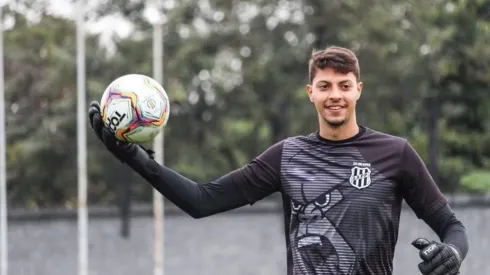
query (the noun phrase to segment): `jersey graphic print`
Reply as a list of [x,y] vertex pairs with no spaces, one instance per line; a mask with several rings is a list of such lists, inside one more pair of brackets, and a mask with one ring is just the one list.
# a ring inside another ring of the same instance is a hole
[[354,187],[359,189],[363,189],[368,187],[371,183],[371,171],[369,167],[360,167],[356,166],[351,169],[351,171],[350,184]]
[[279,167],[281,191],[284,202],[285,227],[288,260],[287,275],[391,275],[393,271],[393,262],[403,197],[419,216],[431,213],[432,206],[444,201],[422,161],[403,139],[387,135],[364,128],[354,137],[346,141],[334,142],[324,140],[316,133],[288,138],[283,141]]
[[[293,274],[299,274],[320,275],[324,274],[347,275],[352,273],[356,263],[356,254],[351,246],[339,231],[337,227],[328,216],[330,210],[343,201],[345,197],[339,187],[343,184],[349,186],[349,167],[344,167],[338,170],[328,167],[324,161],[325,155],[321,150],[314,151],[310,148],[303,150],[306,144],[301,144],[300,140],[289,140],[284,145],[281,170],[284,191],[291,201],[291,215],[289,233],[289,237],[291,241],[291,251],[294,263]],[[368,170],[359,169],[351,180],[351,184],[368,185]]]

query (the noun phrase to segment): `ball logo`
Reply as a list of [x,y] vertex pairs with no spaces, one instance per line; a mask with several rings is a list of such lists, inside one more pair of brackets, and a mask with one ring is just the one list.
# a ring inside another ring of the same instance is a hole
[[116,111],[113,116],[111,116],[108,120],[107,126],[108,126],[111,131],[116,131],[122,119],[123,120],[126,116],[126,114],[122,114],[122,115],[117,111]]
[[156,101],[153,99],[149,99],[147,102],[147,106],[152,109],[156,107]]

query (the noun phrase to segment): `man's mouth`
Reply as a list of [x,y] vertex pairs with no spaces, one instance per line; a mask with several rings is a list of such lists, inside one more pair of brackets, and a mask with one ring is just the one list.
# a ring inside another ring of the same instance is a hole
[[338,111],[343,109],[344,107],[340,105],[332,105],[328,106],[325,106],[326,109],[330,111]]

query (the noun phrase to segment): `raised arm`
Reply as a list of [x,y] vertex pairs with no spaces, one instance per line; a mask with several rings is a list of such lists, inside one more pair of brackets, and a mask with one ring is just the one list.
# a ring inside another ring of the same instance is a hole
[[200,184],[188,179],[169,168],[158,164],[153,158],[151,152],[138,145],[118,142],[109,128],[104,126],[100,114],[100,108],[98,102],[92,102],[89,111],[89,118],[93,130],[108,150],[121,161],[129,166],[144,178],[158,191],[177,206],[194,218],[200,218],[237,208],[261,199],[279,190],[280,182],[280,160],[282,152],[282,142],[277,143],[243,167],[205,184]]
[[279,179],[279,164],[282,147],[282,142],[276,144],[257,157],[249,163],[241,168],[231,172],[208,183],[201,184],[193,181],[183,176],[171,169],[161,165],[154,161],[145,150],[139,148],[137,154],[128,161],[128,165],[141,175],[156,189],[174,204],[194,218],[200,218],[234,209],[252,203],[265,197],[277,191],[280,184]]

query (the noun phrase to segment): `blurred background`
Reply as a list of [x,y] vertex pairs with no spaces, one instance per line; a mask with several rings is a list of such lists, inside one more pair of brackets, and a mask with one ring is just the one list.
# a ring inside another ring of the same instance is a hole
[[[106,86],[115,78],[130,73],[153,75],[153,52],[155,13],[161,16],[163,59],[162,83],[171,99],[171,116],[164,135],[165,164],[197,182],[205,183],[245,164],[275,142],[288,136],[316,131],[317,118],[303,87],[307,84],[307,63],[312,50],[337,45],[351,48],[359,56],[364,92],[358,106],[358,122],[371,128],[407,138],[421,155],[460,219],[466,224],[470,240],[470,251],[460,274],[490,274],[487,252],[490,247],[490,119],[490,1],[424,0],[399,1],[395,0],[270,0],[164,0],[151,3],[143,0],[86,1],[82,9],[71,0],[17,0],[3,3],[3,33],[7,170],[8,258],[8,275],[62,275],[79,273],[77,210],[77,25],[75,19],[85,8],[85,33],[86,107],[91,100],[99,100]],[[187,274],[212,275],[285,274],[286,262],[281,203],[276,195],[254,205],[195,221],[165,201],[163,264],[166,275]],[[152,188],[136,174],[112,157],[95,137],[87,123],[88,261],[89,274],[154,274],[154,250],[155,241]],[[404,208],[394,266],[394,275],[418,274],[418,254],[409,242],[418,237],[438,238],[409,208]]]

